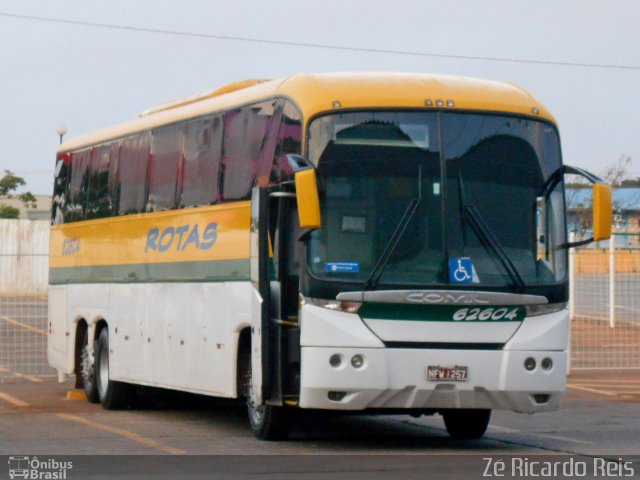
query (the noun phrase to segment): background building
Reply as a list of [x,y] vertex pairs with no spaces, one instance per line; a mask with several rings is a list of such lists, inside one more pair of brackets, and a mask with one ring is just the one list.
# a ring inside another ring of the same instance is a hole
[[[621,247],[640,247],[640,188],[614,188],[613,193],[613,231],[617,235],[616,244]],[[591,216],[592,194],[591,188],[580,188],[570,187],[566,189],[567,207],[567,221],[570,232],[575,232],[578,238],[586,238],[590,236],[591,228],[590,220]]]
[[27,208],[17,197],[17,195],[13,195],[13,198],[0,197],[0,204],[11,206],[20,210],[20,219],[39,220],[46,220],[50,219],[51,201],[52,200],[50,195],[34,195],[37,201],[35,208]]

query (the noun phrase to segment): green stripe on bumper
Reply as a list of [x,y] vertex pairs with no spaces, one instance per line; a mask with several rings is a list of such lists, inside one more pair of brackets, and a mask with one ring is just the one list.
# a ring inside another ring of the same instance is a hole
[[167,282],[205,282],[244,281],[249,280],[250,263],[248,259],[231,260],[140,264],[56,268],[51,268],[49,272],[49,283],[53,285],[60,284],[91,283],[144,283]]
[[378,320],[425,321],[470,323],[522,321],[526,315],[526,309],[521,306],[475,306],[453,305],[426,305],[375,303],[364,303],[358,313],[363,319]]

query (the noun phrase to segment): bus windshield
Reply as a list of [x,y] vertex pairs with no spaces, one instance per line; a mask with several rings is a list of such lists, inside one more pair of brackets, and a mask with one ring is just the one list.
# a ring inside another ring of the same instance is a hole
[[310,274],[319,280],[362,284],[365,289],[385,288],[449,286],[507,287],[521,290],[528,286],[552,285],[565,281],[566,265],[563,183],[559,183],[550,193],[543,194],[545,182],[562,164],[557,129],[544,122],[517,116],[456,112],[368,111],[326,115],[313,120],[309,133],[309,158],[317,166],[323,227],[310,235],[307,261]]

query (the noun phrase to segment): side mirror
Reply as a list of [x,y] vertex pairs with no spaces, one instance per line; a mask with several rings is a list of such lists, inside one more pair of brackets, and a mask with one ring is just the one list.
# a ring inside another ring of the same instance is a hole
[[316,229],[321,227],[319,200],[316,178],[316,172],[314,166],[303,157],[299,155],[289,154],[287,157],[289,164],[294,172],[295,178],[296,196],[300,227],[303,229]]
[[610,239],[611,235],[611,230],[613,217],[612,210],[612,188],[605,180],[581,168],[564,165],[550,176],[541,191],[541,196],[546,198],[561,180],[565,174],[572,174],[581,176],[590,181],[593,185],[593,237],[589,239],[576,242],[573,242],[563,245],[568,248],[584,245],[594,241]]
[[609,239],[611,236],[612,218],[612,189],[610,185],[603,183],[595,183],[593,186],[593,241]]

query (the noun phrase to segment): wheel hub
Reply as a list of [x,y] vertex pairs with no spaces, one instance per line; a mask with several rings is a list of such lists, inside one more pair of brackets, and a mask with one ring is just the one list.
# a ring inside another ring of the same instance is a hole
[[92,349],[86,344],[82,351],[81,358],[81,373],[84,380],[91,381],[93,377],[94,373],[94,361]]

